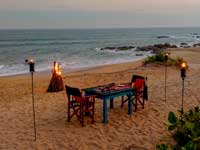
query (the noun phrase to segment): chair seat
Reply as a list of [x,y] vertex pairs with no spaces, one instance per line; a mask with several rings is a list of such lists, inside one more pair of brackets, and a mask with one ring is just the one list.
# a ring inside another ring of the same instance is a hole
[[[74,116],[78,116],[77,117],[83,127],[84,125],[84,117],[87,113],[88,114],[90,115],[86,115],[90,117],[92,121],[90,122],[94,123],[94,118],[95,100],[95,96],[82,96],[82,94],[78,88],[76,88],[70,87],[66,85],[67,86],[65,86],[68,99],[68,122],[70,122],[72,117]],[[70,112],[73,111],[72,113]]]

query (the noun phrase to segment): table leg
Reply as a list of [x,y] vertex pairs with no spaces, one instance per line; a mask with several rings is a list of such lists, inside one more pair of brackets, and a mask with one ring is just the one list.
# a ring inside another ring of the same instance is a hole
[[132,114],[132,101],[131,94],[128,94],[128,114]]
[[103,99],[103,122],[104,124],[108,123],[108,112],[107,103],[107,99],[105,96]]
[[111,98],[110,101],[110,109],[113,109],[114,107],[113,98]]

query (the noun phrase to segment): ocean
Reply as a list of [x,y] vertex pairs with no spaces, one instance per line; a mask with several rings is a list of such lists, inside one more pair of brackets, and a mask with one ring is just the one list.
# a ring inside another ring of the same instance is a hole
[[[200,43],[200,28],[130,28],[128,29],[29,29],[19,30],[15,29],[9,30],[0,30],[0,76],[14,75],[28,73],[28,66],[25,62],[25,59],[34,59],[36,66],[35,70],[38,72],[51,70],[54,60],[60,63],[64,71],[72,71],[78,69],[118,63],[128,62],[138,60],[151,55],[151,52],[137,52],[135,47],[127,51],[104,50],[100,50],[101,48],[108,47],[131,46],[137,47],[149,45],[166,43],[175,44],[178,46],[183,42],[190,44]],[[159,36],[166,36],[169,38],[156,38]],[[141,53],[144,55],[137,55],[137,53]]]

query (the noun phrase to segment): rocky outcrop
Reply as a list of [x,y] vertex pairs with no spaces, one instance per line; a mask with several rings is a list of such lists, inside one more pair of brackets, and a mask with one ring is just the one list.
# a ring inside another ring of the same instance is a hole
[[189,43],[183,43],[185,42],[181,43],[180,42],[180,47],[185,48],[190,48],[191,46],[187,44]]
[[199,33],[191,33],[191,35],[200,35]]
[[140,53],[136,54],[134,55],[136,56],[144,56],[144,54]]
[[158,53],[165,49],[170,48],[177,48],[177,46],[175,45],[171,45],[168,43],[164,43],[166,44],[158,44],[146,46],[141,47],[137,47],[136,51],[152,51],[154,53]]
[[188,45],[187,43],[181,43],[179,44],[183,46]]
[[[172,45],[168,43],[164,43],[166,44],[158,44],[145,46],[139,47],[137,47],[136,46],[136,51],[152,51],[152,53],[158,53],[164,50],[164,49],[171,48],[177,48],[177,47],[176,45]],[[124,46],[120,47],[106,47],[99,49],[102,50],[106,50],[121,51],[130,50],[134,48],[135,48],[134,46]],[[185,44],[187,44],[186,42]]]
[[112,50],[119,51],[130,50],[136,47],[132,46],[122,46],[120,47],[107,47],[99,49],[101,50]]
[[158,39],[166,38],[170,38],[170,36],[157,36]]
[[200,43],[196,43],[198,44],[193,44],[193,47],[200,47]]

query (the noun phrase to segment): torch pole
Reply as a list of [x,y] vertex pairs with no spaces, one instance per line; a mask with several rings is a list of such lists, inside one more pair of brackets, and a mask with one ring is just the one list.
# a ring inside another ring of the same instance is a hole
[[186,76],[187,63],[183,61],[181,65],[181,70],[179,71],[181,71],[182,85],[182,96],[181,109],[181,121],[183,119],[183,115],[184,111],[183,109],[184,95],[184,80]]
[[34,141],[36,141],[36,127],[35,114],[35,110],[34,97],[34,91],[33,78],[33,71],[31,71],[32,87],[32,102],[33,106],[32,104],[33,108],[33,114],[34,128]]
[[184,112],[183,108],[184,94],[184,76],[182,79],[182,97],[181,110],[181,118],[182,120],[183,110]]
[[166,88],[167,81],[167,60],[165,63],[165,101],[166,103],[166,99],[167,87]]
[[164,88],[165,92],[164,90],[165,94],[165,101],[166,103],[167,91],[167,69],[168,55],[170,54],[166,53],[165,54],[165,90]]

